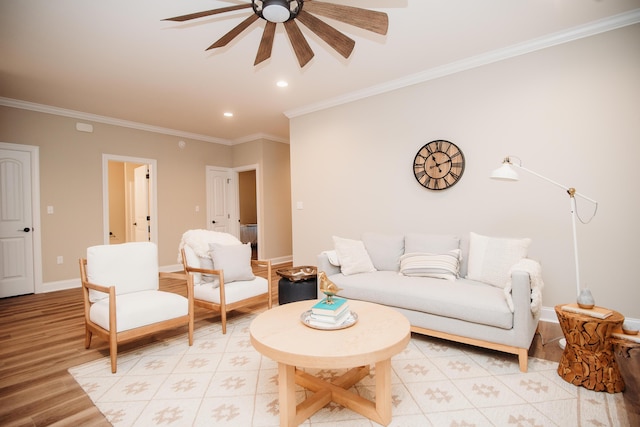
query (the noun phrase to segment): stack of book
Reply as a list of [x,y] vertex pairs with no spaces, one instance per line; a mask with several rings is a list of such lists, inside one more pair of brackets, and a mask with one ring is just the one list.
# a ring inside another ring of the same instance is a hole
[[312,325],[322,327],[329,327],[338,326],[343,324],[350,319],[351,313],[347,299],[333,296],[333,304],[327,304],[326,298],[316,303],[312,308],[308,320]]

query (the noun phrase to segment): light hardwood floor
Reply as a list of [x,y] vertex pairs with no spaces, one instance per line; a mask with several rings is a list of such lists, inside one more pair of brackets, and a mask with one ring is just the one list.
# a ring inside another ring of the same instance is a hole
[[[68,368],[100,358],[108,357],[108,345],[95,337],[89,350],[84,348],[84,325],[81,289],[72,289],[55,292],[0,299],[0,426],[108,426],[109,424],[68,372]],[[561,351],[554,339],[562,335],[558,324],[541,322],[540,331],[545,343],[538,334],[535,338],[529,354],[533,356],[556,361],[560,359]],[[159,336],[173,336],[187,333],[185,327],[120,346],[120,351],[137,348],[153,341]],[[219,317],[204,309],[196,308],[195,317],[196,327],[219,322]],[[161,289],[181,292],[184,285],[178,279],[161,279]],[[274,304],[277,304],[277,283],[280,278],[276,273],[275,269],[291,267],[291,263],[273,267]]]

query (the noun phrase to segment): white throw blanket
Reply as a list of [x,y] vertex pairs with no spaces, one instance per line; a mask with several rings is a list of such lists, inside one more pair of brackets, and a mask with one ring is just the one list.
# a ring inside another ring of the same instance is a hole
[[[539,262],[528,258],[524,258],[510,268],[509,275],[510,278],[513,271],[523,271],[528,273],[530,277],[531,291],[531,311],[535,316],[540,312],[542,304],[542,290],[544,286],[541,274],[541,266]],[[514,309],[513,302],[511,293],[512,289],[512,284],[510,279],[504,289],[505,298],[510,309],[513,313]]]
[[195,229],[193,230],[189,230],[183,234],[178,250],[178,262],[182,263],[182,259],[180,252],[185,245],[189,246],[197,256],[208,259],[210,250],[209,243],[230,244],[241,244],[241,242],[234,236],[228,233],[202,229]]

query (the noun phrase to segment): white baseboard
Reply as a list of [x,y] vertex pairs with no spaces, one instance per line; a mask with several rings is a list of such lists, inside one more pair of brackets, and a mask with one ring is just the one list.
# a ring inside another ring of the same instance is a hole
[[62,280],[63,281],[47,282],[43,283],[41,289],[37,293],[45,293],[62,290],[77,288],[81,288],[81,282],[79,277],[74,279]]

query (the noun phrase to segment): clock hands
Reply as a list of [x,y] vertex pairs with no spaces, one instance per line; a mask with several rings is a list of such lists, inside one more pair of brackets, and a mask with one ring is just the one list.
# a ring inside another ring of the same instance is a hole
[[436,163],[435,164],[430,166],[430,169],[437,168],[438,168],[439,172],[443,172],[442,171],[440,168],[440,166],[447,163],[451,163],[451,158],[449,158],[445,161],[440,163],[438,163],[434,156],[432,156],[432,160]]

